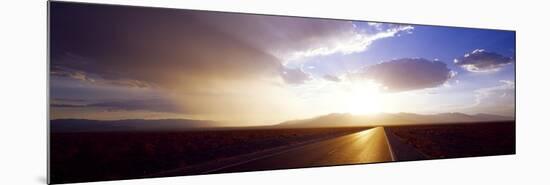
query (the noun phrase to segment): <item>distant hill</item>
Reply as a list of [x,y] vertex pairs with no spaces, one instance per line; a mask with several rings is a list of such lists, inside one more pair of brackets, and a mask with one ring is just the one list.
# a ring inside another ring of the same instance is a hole
[[295,120],[283,122],[277,125],[279,127],[328,127],[351,126],[363,126],[386,125],[415,124],[444,123],[481,122],[498,121],[513,120],[515,118],[496,115],[486,114],[478,114],[472,115],[461,113],[446,113],[426,115],[409,113],[384,113],[373,115],[353,115],[345,113],[335,113],[308,119]]
[[182,119],[172,119],[150,120],[139,119],[119,120],[98,120],[76,119],[58,119],[50,121],[50,128],[51,132],[99,132],[122,131],[163,131],[186,130],[202,128],[212,128],[222,126],[218,123],[213,121]]
[[385,113],[374,115],[355,115],[343,113],[335,113],[312,118],[288,121],[272,126],[244,127],[228,127],[224,124],[218,122],[205,120],[177,119],[146,120],[142,119],[114,120],[61,119],[50,120],[50,132],[106,132],[129,131],[174,131],[204,129],[232,129],[255,128],[302,128],[325,127],[360,126],[390,125],[409,124],[436,123],[484,122],[489,121],[495,121],[514,120],[514,118],[488,114],[479,114],[471,115],[460,113],[449,113],[426,115],[407,113],[394,113],[396,114]]

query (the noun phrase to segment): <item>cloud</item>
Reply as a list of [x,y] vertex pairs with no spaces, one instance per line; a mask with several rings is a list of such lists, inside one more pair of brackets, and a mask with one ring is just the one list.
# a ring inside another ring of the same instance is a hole
[[277,77],[289,82],[287,77],[283,72],[287,63],[298,58],[339,53],[345,54],[363,51],[375,40],[391,37],[399,33],[411,31],[413,26],[393,24],[383,24],[385,29],[375,32],[358,30],[351,21],[289,17],[236,14],[178,10],[130,8],[96,6],[98,5],[75,8],[68,4],[55,4],[52,13],[52,67],[68,69],[80,72],[72,75],[73,78],[81,78],[80,74],[95,75],[106,80],[155,84],[163,86],[202,85],[196,84],[199,80],[205,82],[238,79],[270,78]]
[[500,84],[495,86],[483,88],[478,89],[474,91],[474,103],[469,105],[464,108],[474,112],[480,112],[493,114],[510,116],[514,116],[515,112],[515,82],[507,80],[500,80],[499,82]]
[[295,69],[286,68],[282,68],[281,73],[281,75],[285,82],[289,84],[301,84],[309,80],[311,80],[311,75],[303,71],[299,68]]
[[130,79],[124,79],[120,78],[111,80],[102,78],[101,76],[87,73],[87,72],[71,69],[58,66],[53,66],[50,72],[50,76],[65,77],[80,81],[93,84],[109,85],[138,88],[147,88],[151,86],[149,83],[142,81]]
[[288,60],[292,61],[298,59],[305,57],[320,56],[329,55],[337,53],[344,54],[348,54],[360,52],[365,51],[374,41],[385,38],[393,37],[398,34],[402,32],[411,33],[409,32],[415,28],[408,25],[398,25],[390,28],[373,33],[357,31],[355,30],[344,32],[345,34],[340,35],[336,38],[324,40],[320,42],[316,43],[305,49],[299,50],[292,53]]
[[63,103],[52,103],[50,106],[54,108],[99,108],[104,109],[110,111],[117,111],[121,110],[130,111],[135,111],[135,110],[156,112],[177,113],[183,113],[188,111],[181,106],[181,104],[177,104],[170,100],[161,98],[152,98],[154,99],[134,100],[129,100],[109,101],[94,103],[81,104]]
[[456,65],[460,66],[466,70],[472,72],[491,72],[500,70],[504,66],[513,62],[514,61],[512,58],[503,56],[497,53],[489,52],[482,49],[477,49],[469,53],[465,54],[464,56],[459,59],[455,59],[454,62]]
[[375,29],[379,30],[383,29],[380,27],[384,25],[382,23],[374,22],[368,22],[367,24],[370,26],[374,27]]
[[475,91],[474,90],[475,96],[475,101],[474,106],[478,106],[487,103],[494,103],[494,101],[485,101],[489,99],[499,98],[514,97],[515,95],[515,82],[506,80],[500,80],[501,85],[497,86],[479,89]]
[[[340,53],[344,54],[363,51],[375,40],[391,37],[406,30],[413,30],[411,26],[393,25],[391,29],[369,32],[359,30],[351,21],[222,13],[168,9],[149,9],[145,8],[95,5],[84,6],[67,3],[57,3],[51,5],[50,48],[50,63],[54,97],[74,97],[85,96],[94,99],[108,98],[125,96],[127,91],[137,94],[151,90],[160,92],[172,101],[184,104],[186,113],[191,109],[205,114],[197,116],[217,118],[248,119],[241,113],[246,112],[253,116],[261,116],[277,110],[286,110],[288,115],[294,115],[296,111],[289,108],[294,101],[294,96],[281,87],[309,82],[311,77],[293,62],[298,62],[299,58]],[[103,107],[109,106],[118,107],[113,104],[103,104]],[[137,107],[138,103],[124,102]],[[72,93],[85,91],[85,95]],[[79,81],[71,81],[59,78],[66,78]]]
[[362,74],[365,78],[376,81],[384,86],[389,91],[396,92],[430,88],[442,85],[448,80],[452,78],[456,73],[450,70],[445,63],[438,61],[431,61],[421,58],[402,58],[404,59],[399,59],[388,61],[370,66],[365,69]]
[[339,77],[327,74],[323,76],[323,79],[330,81],[336,82],[340,82],[341,80]]
[[[51,65],[53,69],[66,69],[79,72],[66,74],[76,79],[81,74],[124,83],[136,81],[157,85],[167,89],[187,87],[191,90],[206,83],[213,83],[226,80],[236,80],[277,77],[282,66],[279,60],[260,48],[230,34],[218,29],[199,19],[201,12],[174,10],[129,8],[98,6],[90,6],[75,8],[68,4],[56,4],[55,9],[52,13],[51,47],[52,55]],[[218,15],[219,22],[231,18],[231,16]],[[58,75],[56,70],[52,70],[52,75]]]
[[[343,54],[349,54],[363,51],[373,42],[379,39],[392,37],[400,33],[410,33],[415,27],[408,25],[379,23],[376,25],[367,24],[360,28],[352,21],[333,20],[275,16],[253,16],[242,14],[228,14],[224,19],[220,19],[219,15],[213,14],[202,14],[199,19],[203,22],[223,32],[241,39],[250,44],[260,48],[281,60],[284,64],[293,62],[305,57],[309,57],[327,55],[338,53]],[[368,29],[372,27],[376,29]]]
[[82,71],[73,70],[58,66],[54,66],[50,71],[50,75],[55,76],[61,77],[65,77],[77,80],[88,82],[95,82],[95,79],[92,78],[87,75],[86,72]]

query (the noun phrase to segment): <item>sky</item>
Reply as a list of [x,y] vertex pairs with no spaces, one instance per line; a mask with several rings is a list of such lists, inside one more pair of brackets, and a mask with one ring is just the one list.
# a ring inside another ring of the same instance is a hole
[[515,32],[511,31],[371,22],[259,15],[168,9],[64,3],[55,1],[50,8],[50,105],[51,119],[62,119],[66,118],[108,120],[131,119],[170,119],[175,118],[209,120],[245,125],[273,124],[289,120],[308,118],[332,113],[369,114],[403,112],[421,114],[433,114],[455,112],[470,114],[491,114],[515,117]]

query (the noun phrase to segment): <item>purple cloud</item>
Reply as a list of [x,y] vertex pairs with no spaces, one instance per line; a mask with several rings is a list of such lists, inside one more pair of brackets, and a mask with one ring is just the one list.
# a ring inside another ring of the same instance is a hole
[[367,67],[363,73],[364,77],[382,84],[388,91],[395,92],[414,90],[436,87],[441,85],[454,76],[455,73],[449,69],[445,63],[438,61],[432,61],[421,58],[403,58],[401,59],[392,60],[377,64]]
[[472,72],[486,72],[497,71],[501,69],[502,67],[511,63],[514,61],[511,57],[506,57],[494,52],[488,52],[482,49],[477,49],[469,53],[465,54],[464,56],[459,59],[455,59],[454,62],[456,65],[460,66],[466,70]]

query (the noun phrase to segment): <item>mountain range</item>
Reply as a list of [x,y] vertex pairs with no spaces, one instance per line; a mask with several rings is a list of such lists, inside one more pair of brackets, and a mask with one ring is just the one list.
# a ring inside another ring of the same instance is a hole
[[[506,121],[513,120],[515,118],[496,115],[486,114],[478,114],[472,115],[460,113],[447,113],[426,115],[409,113],[384,113],[372,115],[355,115],[344,113],[334,113],[307,119],[302,119],[287,121],[270,126],[262,126],[262,128],[302,128],[325,127],[360,126],[394,125],[411,124],[448,123],[486,122],[493,121]],[[216,121],[183,119],[169,119],[151,120],[139,119],[117,120],[98,120],[76,119],[59,119],[50,121],[50,132],[98,132],[121,131],[173,131],[184,130],[233,128],[234,129],[239,127],[228,127],[224,124]]]
[[383,113],[372,115],[354,115],[346,113],[334,113],[326,115],[308,119],[294,120],[281,123],[277,126],[284,127],[326,127],[349,126],[364,126],[387,125],[418,124],[443,123],[467,123],[478,122],[501,121],[505,121],[514,120],[514,118],[510,117],[488,114],[476,114],[472,115],[461,113],[446,113],[425,115],[421,114],[405,113]]

